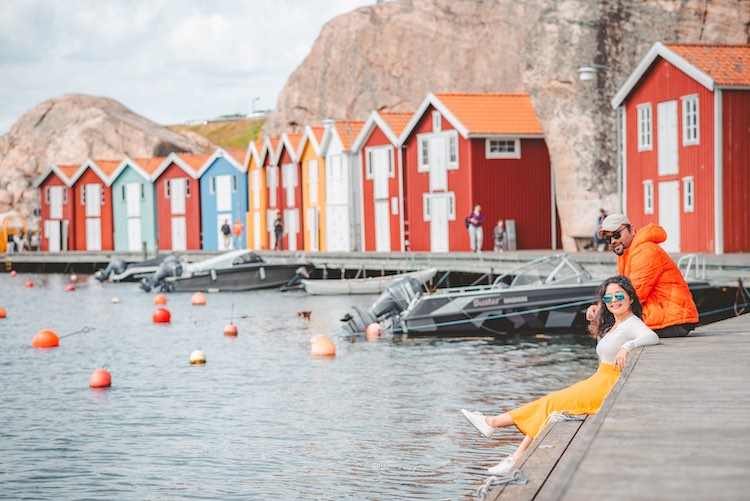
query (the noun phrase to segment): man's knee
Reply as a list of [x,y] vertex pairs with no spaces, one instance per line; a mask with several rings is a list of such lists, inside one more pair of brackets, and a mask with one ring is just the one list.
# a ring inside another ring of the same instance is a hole
[[653,331],[661,338],[667,338],[684,337],[688,335],[694,328],[694,324],[683,324],[679,325],[675,325],[666,327],[662,329],[658,329]]

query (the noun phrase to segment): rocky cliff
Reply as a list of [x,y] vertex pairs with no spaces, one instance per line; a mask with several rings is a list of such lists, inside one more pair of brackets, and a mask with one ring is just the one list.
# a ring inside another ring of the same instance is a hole
[[[616,89],[655,41],[747,44],[750,40],[750,0],[507,0],[405,0],[364,7],[330,21],[322,30],[309,55],[288,79],[265,130],[275,133],[330,117],[362,119],[372,110],[413,111],[428,92],[449,91],[529,92],[542,123],[556,176],[558,207],[564,234],[590,234],[599,206],[616,211],[615,114],[608,104]],[[577,75],[577,68],[592,64],[605,66],[594,81],[580,82]],[[572,247],[572,240],[565,239],[566,248]]]
[[60,164],[80,164],[89,158],[110,159],[119,159],[125,156],[136,157],[162,156],[174,151],[201,152],[211,147],[211,143],[203,138],[193,137],[189,139],[136,114],[118,102],[110,98],[81,95],[67,95],[62,97],[42,102],[24,115],[14,124],[8,133],[0,137],[0,212],[13,208],[20,211],[24,216],[29,216],[38,205],[38,192],[32,186],[35,179],[52,162]]

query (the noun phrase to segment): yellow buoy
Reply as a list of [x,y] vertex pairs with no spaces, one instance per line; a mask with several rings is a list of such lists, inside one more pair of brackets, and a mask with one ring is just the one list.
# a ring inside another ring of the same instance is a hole
[[206,362],[206,358],[205,354],[201,351],[200,350],[196,350],[191,353],[190,358],[190,364],[205,364]]
[[336,348],[333,342],[328,339],[325,335],[319,335],[314,337],[310,340],[311,346],[311,354],[315,356],[335,356],[336,352]]

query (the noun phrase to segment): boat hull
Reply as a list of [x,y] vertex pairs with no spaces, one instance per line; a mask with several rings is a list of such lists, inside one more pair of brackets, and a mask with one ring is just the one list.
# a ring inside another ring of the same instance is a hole
[[414,277],[419,283],[423,284],[435,276],[438,271],[434,268],[430,269],[400,274],[366,278],[362,279],[334,279],[312,280],[301,280],[301,282],[308,293],[314,295],[341,295],[364,294],[378,294],[382,292],[391,284],[395,281],[407,277]]
[[285,284],[295,276],[302,263],[280,264],[254,263],[246,265],[235,266],[228,269],[207,270],[193,273],[192,275],[183,277],[168,277],[165,282],[165,289],[169,291],[181,292],[214,291],[242,291],[255,290],[279,287]]

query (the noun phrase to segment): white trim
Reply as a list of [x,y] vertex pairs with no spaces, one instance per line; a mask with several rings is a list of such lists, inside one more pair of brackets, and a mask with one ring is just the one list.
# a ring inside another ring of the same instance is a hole
[[429,93],[425,99],[424,99],[399,137],[399,145],[403,145],[406,140],[421,120],[428,107],[431,105],[442,114],[442,115],[464,138],[468,138],[469,131],[437,97],[433,93]]
[[92,159],[88,159],[83,165],[81,165],[74,175],[71,178],[71,185],[76,183],[82,176],[88,168],[95,172],[100,179],[107,187],[111,186],[112,182],[112,178],[106,176],[99,166]]
[[302,154],[304,150],[306,143],[310,144],[316,157],[320,157],[320,145],[311,126],[305,126],[305,131],[302,138],[300,142],[299,149],[297,153],[297,158],[301,159]]
[[724,248],[723,223],[724,222],[723,207],[723,152],[722,148],[723,144],[723,128],[722,90],[717,88],[714,94],[714,190],[714,216],[715,254],[724,254]]
[[[521,159],[521,141],[517,138],[501,138],[487,137],[485,140],[485,159]],[[512,152],[490,152],[491,141],[501,141],[505,143],[513,142],[514,147]]]
[[71,179],[66,176],[56,164],[50,163],[47,169],[39,176],[38,176],[33,185],[35,188],[39,188],[44,182],[50,174],[54,173],[68,188],[72,187]]
[[426,192],[422,193],[422,197],[423,207],[422,214],[424,222],[430,222],[431,218],[428,212],[429,203],[428,200],[432,198],[448,198],[449,202],[449,211],[447,221],[455,221],[457,214],[455,192],[445,191],[447,192]]
[[556,201],[555,170],[550,163],[550,182],[551,204],[551,246],[552,250],[557,249],[557,232],[556,221],[557,217],[556,206]]
[[[417,173],[424,173],[429,172],[429,140],[432,133],[424,133],[416,135],[417,147]],[[421,143],[426,140],[427,154],[428,154],[427,163],[423,163],[423,154],[425,150],[425,146]]]
[[404,197],[403,174],[402,162],[403,156],[403,149],[401,146],[397,146],[398,154],[397,156],[398,160],[397,168],[398,174],[398,192],[400,208],[399,220],[400,228],[400,251],[405,252],[405,233],[404,210]]
[[247,168],[235,160],[227,151],[222,148],[217,148],[214,152],[201,167],[198,171],[197,176],[198,178],[202,177],[205,172],[212,166],[214,162],[220,158],[224,158],[234,167],[241,173],[246,173]]
[[684,213],[693,213],[695,210],[695,191],[694,176],[687,176],[682,178],[682,183],[683,199],[682,204]]
[[656,59],[660,57],[673,65],[710,91],[714,91],[715,82],[711,77],[694,66],[660,42],[656,42],[647,53],[617,92],[610,102],[613,109],[615,109],[622,104],[631,92],[637,85]]
[[649,215],[654,214],[654,208],[655,204],[654,197],[654,184],[653,180],[650,179],[642,181],[643,189],[643,213]]
[[[681,112],[682,140],[682,145],[685,146],[700,145],[700,111],[699,94],[690,94],[692,95],[681,96]],[[695,139],[688,139],[687,136],[688,131],[686,103],[695,101]]]
[[169,165],[173,163],[190,177],[194,179],[198,179],[197,173],[175,153],[170,153],[150,177],[150,181],[154,182],[165,172]]
[[440,112],[434,109],[431,113],[431,118],[432,132],[442,132],[442,116]]
[[360,152],[376,127],[380,128],[390,142],[396,147],[400,146],[399,139],[377,111],[372,111],[356,139],[352,144],[352,152]]
[[622,163],[621,168],[621,187],[620,210],[620,214],[627,214],[627,136],[627,108],[622,105],[622,145],[621,143],[622,153],[621,159]]
[[475,133],[469,133],[466,138],[471,139],[495,138],[500,139],[506,138],[513,139],[543,139],[545,138],[544,134],[503,134]]
[[147,181],[150,179],[150,175],[132,159],[127,156],[118,166],[115,170],[111,175],[112,185],[117,179],[124,171],[127,166],[129,166],[135,170],[143,179]]

